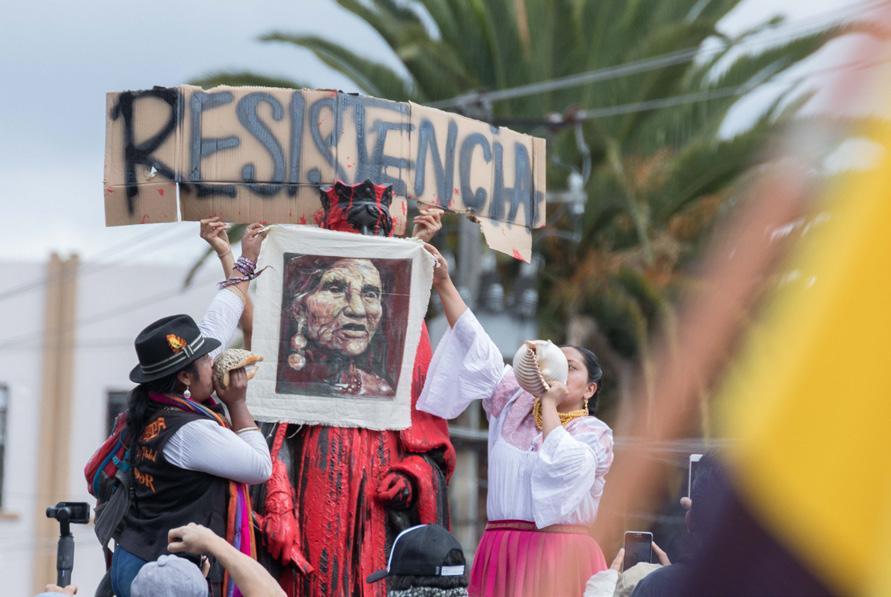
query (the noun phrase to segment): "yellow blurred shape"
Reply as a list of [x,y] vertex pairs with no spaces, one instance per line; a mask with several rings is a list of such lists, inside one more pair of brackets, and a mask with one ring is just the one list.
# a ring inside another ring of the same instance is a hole
[[891,137],[884,140],[885,154],[878,167],[829,192],[819,207],[830,215],[800,239],[786,271],[795,272],[778,289],[748,337],[740,359],[721,392],[720,412],[724,433],[739,440],[731,454],[743,493],[765,525],[835,590],[850,595],[891,596],[891,151]]

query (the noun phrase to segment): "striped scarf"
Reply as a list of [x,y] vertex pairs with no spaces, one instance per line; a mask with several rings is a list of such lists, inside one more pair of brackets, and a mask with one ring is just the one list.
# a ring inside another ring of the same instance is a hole
[[[226,530],[226,540],[238,550],[256,560],[256,545],[251,516],[252,508],[247,484],[230,481]],[[216,421],[220,425],[226,428],[231,428],[230,424],[226,418],[211,408],[189,399],[180,396],[152,393],[148,396],[153,402],[185,411],[194,413]],[[225,570],[223,582],[223,596],[228,597],[242,597],[241,592],[230,577],[229,573]]]

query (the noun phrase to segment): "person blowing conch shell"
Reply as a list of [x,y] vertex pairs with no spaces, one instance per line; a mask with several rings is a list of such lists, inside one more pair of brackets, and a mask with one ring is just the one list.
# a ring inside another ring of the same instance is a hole
[[568,362],[562,350],[549,340],[527,340],[516,352],[513,359],[513,368],[520,386],[535,397],[539,397],[550,389],[551,383],[555,381],[565,384],[568,377]]

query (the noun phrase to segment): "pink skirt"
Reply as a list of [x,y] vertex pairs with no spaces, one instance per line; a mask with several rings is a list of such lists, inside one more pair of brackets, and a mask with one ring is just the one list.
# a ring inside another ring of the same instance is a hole
[[585,585],[590,576],[608,567],[600,547],[584,526],[556,525],[537,530],[532,522],[524,521],[493,521],[488,523],[475,555],[471,572],[469,590],[470,596],[523,597],[578,597],[583,594]]

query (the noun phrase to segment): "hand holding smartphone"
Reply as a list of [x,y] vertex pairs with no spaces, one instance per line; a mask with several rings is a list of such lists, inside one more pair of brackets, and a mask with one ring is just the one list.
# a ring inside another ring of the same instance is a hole
[[623,570],[627,570],[636,564],[642,562],[652,563],[653,555],[653,535],[651,532],[631,531],[626,531],[624,537],[624,553]]
[[691,498],[692,494],[692,487],[698,465],[703,455],[695,453],[689,455],[688,472],[688,488],[686,496]]

